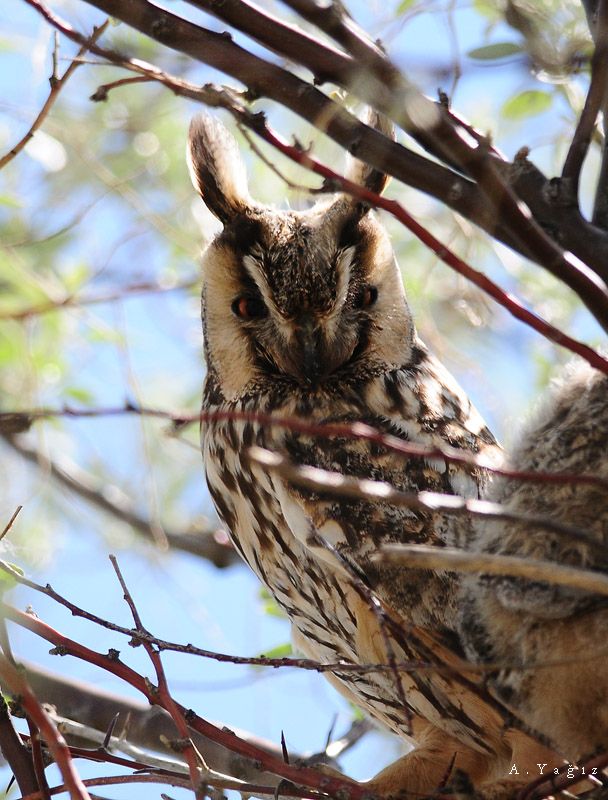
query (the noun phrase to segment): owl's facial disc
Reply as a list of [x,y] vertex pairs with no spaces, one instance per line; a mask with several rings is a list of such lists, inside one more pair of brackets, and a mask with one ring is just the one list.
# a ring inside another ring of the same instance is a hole
[[[384,231],[373,217],[352,214],[352,206],[342,202],[305,212],[264,212],[263,216],[237,220],[226,228],[215,244],[216,252],[208,269],[207,284],[217,284],[210,265],[221,264],[224,284],[228,272],[232,294],[224,293],[224,322],[214,337],[241,339],[241,352],[246,351],[251,375],[290,378],[303,387],[315,387],[327,380],[356,376],[357,371],[395,357],[382,343],[388,312],[389,334],[397,315],[401,321],[401,335],[408,335],[409,319],[398,272]],[[207,299],[207,309],[214,308],[221,298]],[[212,335],[209,319],[207,334]]]

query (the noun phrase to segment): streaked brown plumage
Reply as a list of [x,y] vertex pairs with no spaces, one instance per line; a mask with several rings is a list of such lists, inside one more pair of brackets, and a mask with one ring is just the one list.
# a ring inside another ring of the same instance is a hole
[[[457,633],[459,580],[451,573],[403,569],[371,562],[371,556],[383,542],[460,545],[462,535],[449,516],[414,512],[380,502],[373,504],[323,497],[295,488],[247,459],[247,450],[254,444],[287,454],[293,461],[363,478],[387,481],[406,491],[430,490],[477,498],[487,476],[436,460],[403,460],[379,446],[359,440],[318,439],[251,422],[227,420],[203,425],[202,444],[208,485],[218,511],[239,551],[289,615],[298,647],[319,661],[370,664],[413,660],[455,666],[457,671],[423,670],[402,673],[400,688],[393,672],[339,673],[330,678],[337,688],[389,728],[416,741],[417,749],[378,777],[371,787],[379,791],[429,793],[439,785],[455,753],[457,766],[481,783],[505,778],[515,751],[524,745],[534,760],[530,739],[507,728],[505,708],[486,694],[477,678],[462,671],[462,650]],[[216,120],[200,116],[192,122],[190,156],[193,180],[206,204],[225,227],[204,254],[202,303],[207,371],[202,410],[262,412],[323,422],[362,421],[404,439],[492,456],[497,450],[493,437],[456,382],[418,339],[388,237],[375,215],[350,198],[338,194],[305,212],[279,211],[258,204],[249,196],[244,169],[232,137]],[[383,188],[384,177],[352,161],[349,177],[378,191]],[[365,595],[371,590],[396,625],[383,627]]]
[[[561,586],[513,578],[484,576],[464,581],[461,621],[462,640],[471,661],[520,666],[524,669],[501,669],[488,676],[494,694],[525,722],[554,741],[571,764],[608,747],[608,649],[605,642],[608,629],[608,598]],[[582,533],[578,540],[513,522],[498,521],[474,526],[468,547],[485,552],[518,556],[604,572],[608,571],[608,493],[603,486],[582,483],[542,484],[503,479],[495,480],[490,497],[504,504],[505,510],[545,516],[576,528]],[[569,473],[608,479],[608,378],[584,364],[569,367],[546,395],[510,452],[507,465],[514,470]]]

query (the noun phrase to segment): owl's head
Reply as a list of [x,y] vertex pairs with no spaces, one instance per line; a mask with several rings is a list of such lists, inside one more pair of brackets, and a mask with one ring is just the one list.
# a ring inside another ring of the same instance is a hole
[[[306,211],[277,210],[254,201],[249,194],[245,169],[232,135],[214,118],[201,114],[191,122],[189,144],[189,161],[193,181],[208,209],[223,223],[223,230],[208,247],[203,258],[203,315],[206,357],[226,399],[236,399],[269,379],[291,384],[311,392],[325,384],[368,377],[400,366],[408,361],[414,331],[400,276],[387,234],[371,210],[343,193],[321,201]],[[379,193],[385,186],[386,177],[358,161],[350,160],[347,177]]]

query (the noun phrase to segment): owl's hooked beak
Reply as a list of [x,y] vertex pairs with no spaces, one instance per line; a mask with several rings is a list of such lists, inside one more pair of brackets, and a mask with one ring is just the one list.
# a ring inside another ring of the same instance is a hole
[[294,365],[297,371],[305,381],[314,385],[327,374],[326,356],[323,335],[313,315],[307,314],[302,316],[298,322],[295,334],[300,359]]

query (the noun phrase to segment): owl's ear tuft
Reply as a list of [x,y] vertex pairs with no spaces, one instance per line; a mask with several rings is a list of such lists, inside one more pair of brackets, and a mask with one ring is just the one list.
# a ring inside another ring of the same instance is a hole
[[198,114],[190,123],[187,159],[192,181],[194,186],[211,212],[225,225],[238,215],[245,212],[253,204],[248,190],[246,170],[239,153],[235,139],[219,120],[206,114]]
[[[377,194],[381,194],[388,183],[389,178],[386,174],[372,167],[368,164],[349,155],[346,162],[345,177]],[[394,127],[389,118],[369,108],[362,120],[363,123],[383,134],[388,138],[394,141],[395,137]]]

